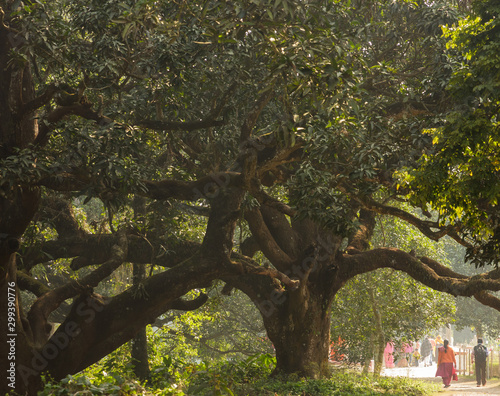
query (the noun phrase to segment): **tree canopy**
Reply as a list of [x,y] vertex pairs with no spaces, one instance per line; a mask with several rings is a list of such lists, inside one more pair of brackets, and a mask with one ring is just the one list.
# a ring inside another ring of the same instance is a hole
[[[80,371],[122,345],[168,310],[194,310],[209,299],[201,290],[221,279],[225,295],[235,288],[246,294],[259,310],[277,358],[276,372],[318,377],[325,373],[328,361],[330,307],[337,292],[352,278],[384,267],[404,272],[430,288],[456,296],[472,297],[500,311],[500,300],[490,293],[500,290],[498,269],[474,276],[459,273],[433,259],[393,247],[370,245],[379,216],[397,217],[434,242],[446,236],[468,248],[470,262],[496,265],[498,247],[496,130],[497,94],[497,8],[489,2],[479,2],[475,13],[453,2],[290,0],[185,1],[2,0],[0,11],[0,165],[0,285],[5,296],[10,288],[28,291],[36,297],[25,313],[16,292],[14,322],[17,333],[15,390],[35,394],[41,373],[47,371],[56,379]],[[147,275],[130,287],[102,296],[93,289],[126,263],[148,267]],[[59,284],[42,282],[36,277],[37,267],[53,268],[66,265],[74,276]],[[88,222],[75,215],[74,204],[95,205],[100,200],[107,216]],[[53,333],[49,316],[67,303],[58,328]],[[414,210],[404,209],[400,202],[407,202]],[[198,297],[183,297],[195,289]],[[2,300],[2,309],[8,312],[8,301]]]

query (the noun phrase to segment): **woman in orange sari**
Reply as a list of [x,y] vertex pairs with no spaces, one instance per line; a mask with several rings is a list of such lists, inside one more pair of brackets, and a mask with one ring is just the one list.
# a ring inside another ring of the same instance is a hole
[[455,354],[452,348],[448,345],[449,341],[444,339],[444,346],[438,348],[438,366],[437,371],[435,376],[441,376],[443,381],[444,387],[447,388],[449,387],[453,374],[453,369],[456,365]]

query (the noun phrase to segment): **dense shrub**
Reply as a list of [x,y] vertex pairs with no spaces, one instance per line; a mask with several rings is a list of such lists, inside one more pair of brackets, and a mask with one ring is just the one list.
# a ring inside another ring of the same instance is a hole
[[69,376],[58,383],[48,381],[39,396],[52,395],[116,395],[123,396],[127,395],[194,396],[338,396],[366,396],[370,395],[417,396],[429,395],[438,390],[435,384],[406,378],[368,377],[353,371],[334,371],[329,379],[310,380],[294,376],[270,378],[270,375],[275,364],[275,358],[267,354],[254,356],[242,361],[233,361],[215,364],[204,363],[183,365],[170,358],[164,358],[164,367],[155,367],[151,382],[141,385],[133,376],[132,372],[118,364],[115,371],[108,361],[103,362],[101,366],[75,376]]

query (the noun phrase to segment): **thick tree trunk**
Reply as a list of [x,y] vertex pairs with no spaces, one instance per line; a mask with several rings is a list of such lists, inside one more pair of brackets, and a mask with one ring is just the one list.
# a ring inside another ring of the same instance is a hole
[[21,380],[18,370],[19,363],[27,361],[32,358],[29,340],[22,323],[18,290],[17,285],[15,255],[19,245],[18,240],[11,238],[0,239],[0,264],[1,268],[0,291],[1,295],[0,302],[0,314],[2,318],[2,327],[0,331],[0,367],[2,374],[2,378],[0,381],[0,394],[6,394],[11,390],[23,395],[28,391],[30,384]]
[[294,373],[309,378],[320,378],[328,375],[328,361],[330,341],[330,313],[329,309],[330,303],[319,293],[311,293],[301,288],[278,297],[273,300],[268,300],[269,304],[259,304],[267,333],[275,348],[277,363],[275,374],[290,374]]

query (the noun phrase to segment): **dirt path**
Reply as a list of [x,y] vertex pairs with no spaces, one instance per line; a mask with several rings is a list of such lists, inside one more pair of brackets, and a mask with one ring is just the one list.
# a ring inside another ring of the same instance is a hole
[[[500,395],[500,379],[490,379],[484,387],[477,387],[477,385],[474,377],[470,376],[469,377],[459,376],[459,382],[452,381],[451,387],[446,389],[443,388],[438,392],[433,395],[438,396],[477,396]],[[435,378],[436,366],[435,364],[430,367],[415,367],[403,368],[385,369],[383,375],[390,376],[397,376],[413,378],[435,383],[442,384],[441,378]]]
[[443,389],[434,394],[437,396],[481,396],[496,395],[500,395],[500,380],[496,379],[493,379],[487,382],[487,384],[483,387],[477,387],[476,380],[469,378],[462,378],[458,382],[452,381],[451,388]]

